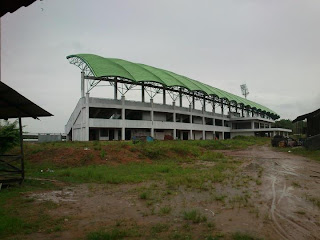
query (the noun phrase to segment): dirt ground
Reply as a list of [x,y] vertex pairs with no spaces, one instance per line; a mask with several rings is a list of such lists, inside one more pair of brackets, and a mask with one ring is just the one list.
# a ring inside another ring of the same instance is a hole
[[[173,238],[175,233],[189,234],[194,239],[205,239],[205,236],[221,236],[221,239],[227,239],[235,232],[243,232],[265,239],[320,239],[320,210],[319,206],[320,192],[320,163],[285,152],[279,152],[267,146],[254,147],[244,150],[227,150],[219,151],[241,161],[240,169],[234,179],[228,184],[218,183],[208,190],[201,190],[178,186],[174,189],[168,189],[164,183],[147,182],[136,184],[120,184],[112,185],[86,184],[66,186],[60,190],[26,194],[25,198],[32,198],[38,201],[52,201],[59,205],[56,208],[49,210],[49,214],[55,217],[64,218],[64,223],[61,231],[50,233],[39,232],[25,236],[25,239],[85,239],[88,233],[94,231],[105,228],[110,229],[116,227],[135,230],[138,234],[134,234],[128,239],[168,239]],[[194,224],[187,221],[182,217],[182,212],[191,209],[196,209],[201,215],[206,217],[207,221]],[[140,196],[143,191],[149,191],[154,197],[148,200]],[[154,227],[166,224],[165,231]]]

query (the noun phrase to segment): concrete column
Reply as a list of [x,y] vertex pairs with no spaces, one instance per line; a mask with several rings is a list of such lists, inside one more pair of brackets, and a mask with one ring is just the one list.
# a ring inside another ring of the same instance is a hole
[[151,137],[154,138],[154,128],[151,128]]
[[84,115],[85,117],[85,128],[84,141],[89,141],[89,93],[86,93],[86,106]]
[[115,129],[114,132],[114,140],[119,140],[118,137],[118,129]]
[[223,141],[224,139],[224,132],[222,132],[222,135],[221,133],[222,136]]
[[194,140],[193,135],[193,131],[191,129],[189,134],[190,136],[190,140]]
[[122,122],[121,125],[122,123],[121,134],[121,140],[125,140],[125,96],[123,95],[122,94],[121,99],[122,106],[121,113]]
[[202,140],[206,140],[206,136],[205,131],[202,131]]
[[82,70],[81,75],[81,98],[85,97],[85,84],[84,73]]
[[254,121],[251,121],[251,129],[254,129]]
[[275,133],[277,132],[273,131],[273,137],[277,134]]
[[[173,103],[173,111],[174,109],[173,114],[173,123],[175,124],[173,124],[175,127],[176,119],[175,105],[175,101],[173,101],[172,105]],[[173,129],[173,139],[176,140],[177,136],[177,129]]]
[[213,140],[215,140],[215,131],[213,131]]

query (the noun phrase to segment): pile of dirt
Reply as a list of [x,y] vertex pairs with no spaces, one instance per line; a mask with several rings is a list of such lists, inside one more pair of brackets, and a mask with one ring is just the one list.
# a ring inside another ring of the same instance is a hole
[[29,162],[36,163],[44,163],[49,162],[62,167],[79,166],[97,164],[99,165],[109,163],[117,164],[118,163],[138,162],[145,161],[151,161],[147,157],[136,151],[132,151],[131,146],[125,146],[119,149],[112,145],[95,148],[91,148],[83,147],[85,148],[60,147],[56,148],[52,147],[51,149],[45,151],[41,151],[34,153],[31,152],[26,154],[26,157]]

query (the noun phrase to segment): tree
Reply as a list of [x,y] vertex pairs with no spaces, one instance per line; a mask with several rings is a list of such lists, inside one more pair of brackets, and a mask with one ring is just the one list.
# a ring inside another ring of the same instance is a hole
[[293,130],[293,124],[291,120],[289,119],[281,119],[277,121],[275,121],[275,122],[272,126],[272,127],[279,128],[284,128]]
[[17,126],[17,121],[11,123],[7,121],[6,121],[3,123],[0,122],[0,154],[2,154],[11,149],[15,146],[19,144],[19,130]]

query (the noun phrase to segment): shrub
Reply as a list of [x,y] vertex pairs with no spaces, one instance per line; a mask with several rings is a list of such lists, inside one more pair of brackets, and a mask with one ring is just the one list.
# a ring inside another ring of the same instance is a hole
[[19,143],[19,130],[17,127],[17,121],[10,123],[7,121],[5,121],[2,125],[0,121],[0,154],[2,154],[11,149]]

